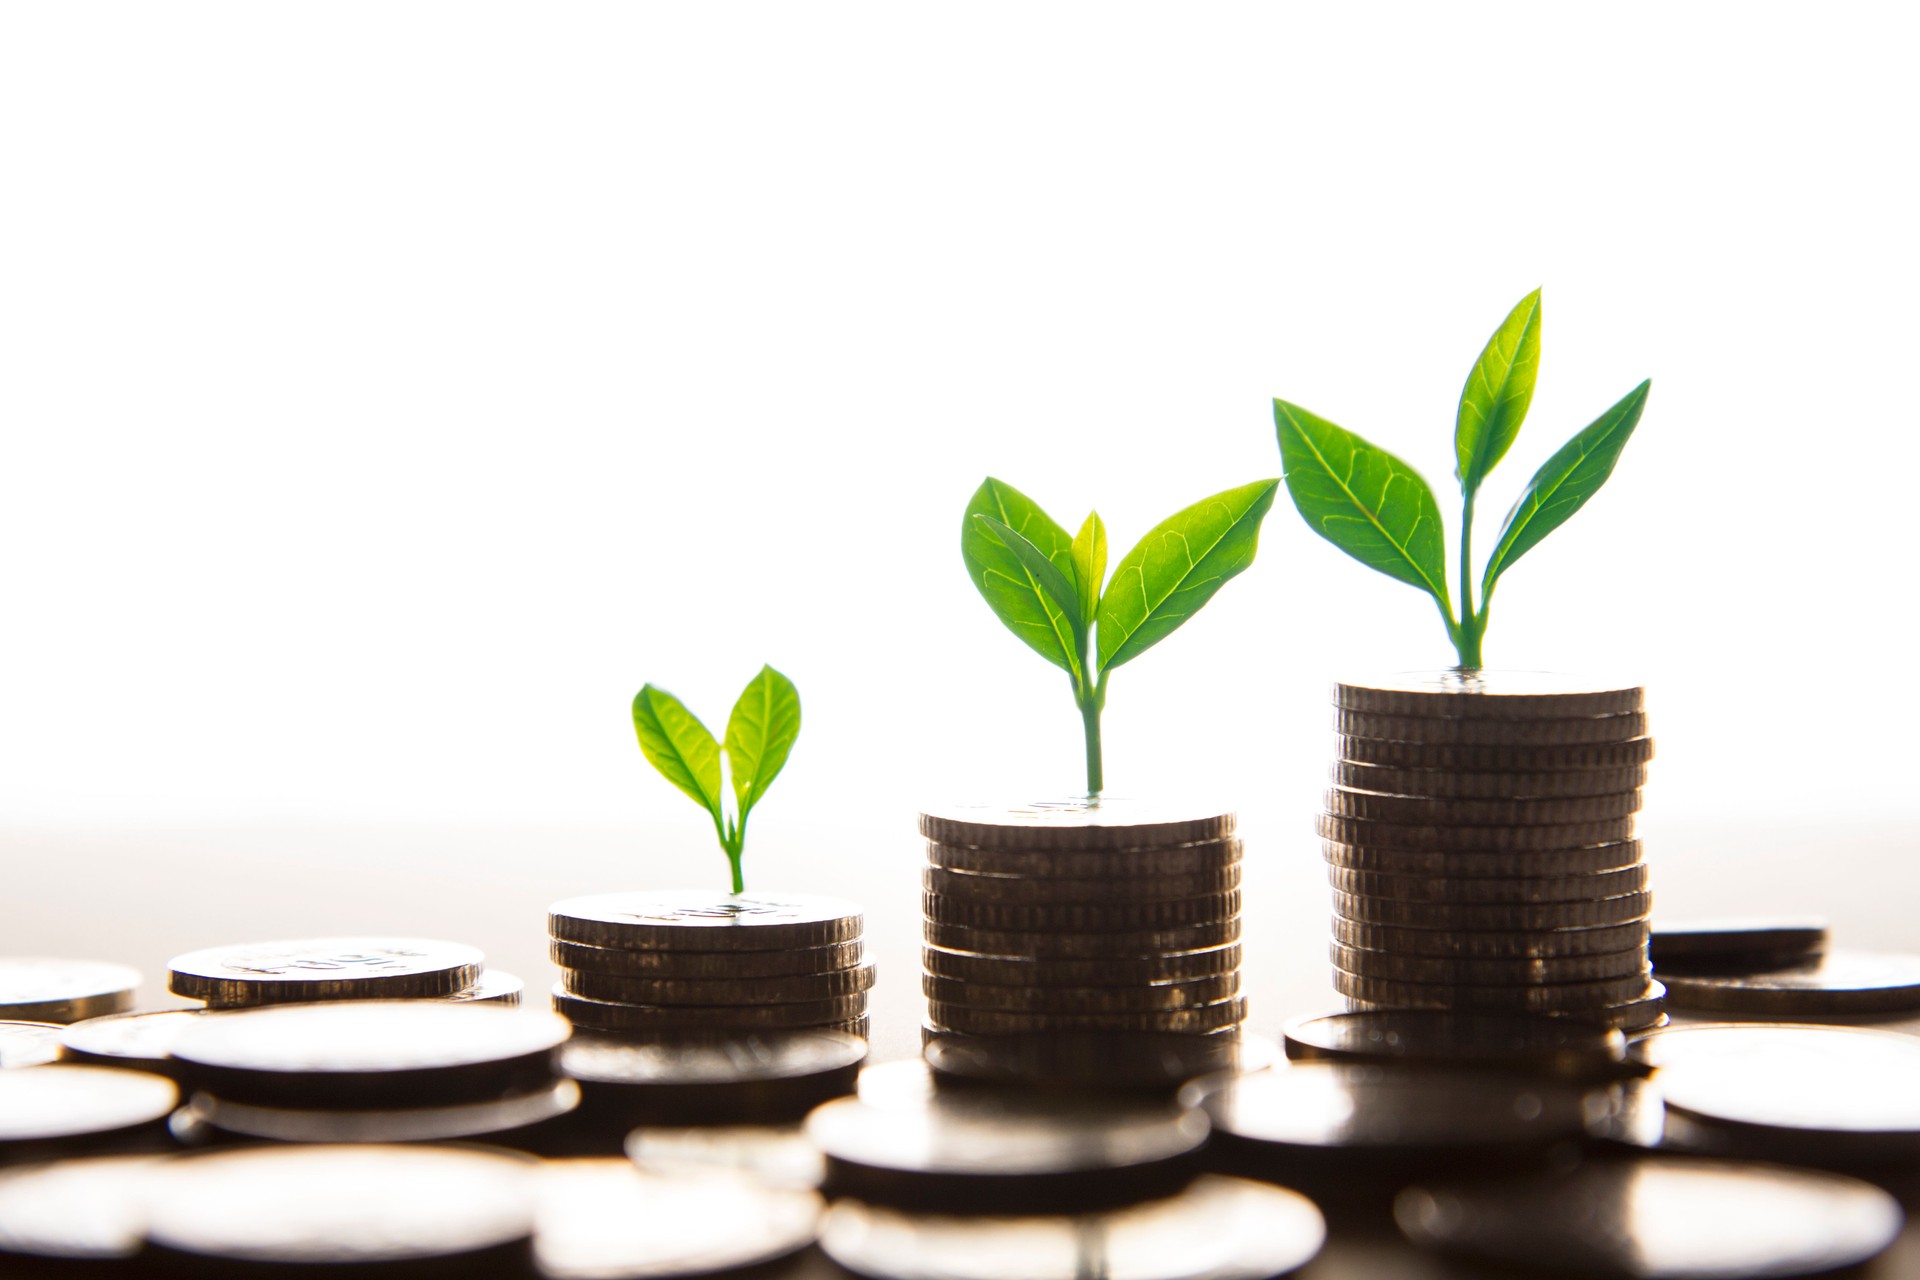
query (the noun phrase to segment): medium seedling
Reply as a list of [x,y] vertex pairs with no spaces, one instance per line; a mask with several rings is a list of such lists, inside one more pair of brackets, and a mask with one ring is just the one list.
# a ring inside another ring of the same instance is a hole
[[722,849],[730,862],[733,893],[744,892],[742,860],[748,815],[785,764],[800,729],[800,704],[796,688],[789,679],[769,666],[763,666],[739,697],[730,714],[724,742],[725,763],[734,802],[730,813],[724,803],[722,748],[707,728],[674,696],[648,683],[633,699],[632,713],[641,751],[665,778],[710,812]]
[[1461,600],[1457,618],[1449,598],[1441,517],[1431,488],[1410,465],[1363,439],[1285,400],[1275,399],[1274,410],[1286,484],[1298,510],[1313,529],[1367,566],[1428,592],[1438,605],[1462,669],[1482,666],[1482,642],[1495,583],[1518,559],[1573,515],[1607,480],[1642,414],[1651,383],[1645,380],[1570,440],[1538,470],[1509,513],[1481,574],[1478,605],[1474,599],[1471,544],[1476,499],[1483,480],[1509,450],[1525,418],[1534,389],[1540,350],[1541,293],[1537,289],[1516,305],[1486,344],[1461,393],[1455,432],[1456,473],[1463,497],[1458,565]]
[[963,524],[961,546],[969,576],[998,617],[1036,652],[1067,672],[1084,725],[1087,794],[1096,798],[1103,788],[1100,719],[1112,670],[1156,645],[1202,607],[1222,585],[1253,562],[1260,523],[1273,501],[1280,481],[1264,480],[1216,494],[1177,513],[1151,529],[1106,578],[1107,536],[1097,512],[1089,515],[1077,535],[1071,536],[1026,495],[989,476],[971,498]]

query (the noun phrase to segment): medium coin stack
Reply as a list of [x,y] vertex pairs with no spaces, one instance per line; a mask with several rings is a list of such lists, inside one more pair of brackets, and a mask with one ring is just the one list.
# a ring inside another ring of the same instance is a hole
[[1174,809],[1120,799],[1079,799],[1008,807],[958,806],[921,814],[929,864],[923,874],[924,976],[929,1033],[994,1036],[1095,1032],[1210,1034],[1236,1032],[1247,1013],[1240,986],[1240,842],[1234,838],[1235,815],[1210,808]]
[[708,893],[699,891],[635,891],[574,898],[555,903],[549,910],[551,957],[563,972],[552,993],[553,1007],[584,1031],[629,1038],[680,1039],[820,1028],[867,1036],[868,992],[875,980],[874,967],[864,959],[861,910],[849,902],[814,895]]
[[1640,687],[1529,672],[1447,670],[1336,684],[1334,691],[1339,751],[1319,828],[1334,893],[1333,984],[1356,1010],[1410,1008],[1569,1015],[1639,1030],[1661,1019],[1661,991],[1648,965],[1650,890],[1634,823],[1652,747]]

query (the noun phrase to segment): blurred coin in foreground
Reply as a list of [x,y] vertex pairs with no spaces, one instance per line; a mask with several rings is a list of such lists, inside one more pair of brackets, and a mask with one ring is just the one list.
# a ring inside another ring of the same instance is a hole
[[148,1073],[103,1067],[56,1064],[0,1073],[0,1162],[109,1150],[122,1142],[136,1143],[157,1132],[180,1098],[174,1082]]
[[315,1144],[480,1141],[511,1145],[542,1138],[544,1131],[536,1128],[570,1114],[579,1104],[580,1090],[573,1081],[558,1081],[521,1093],[481,1101],[405,1108],[274,1107],[230,1102],[206,1093],[195,1094],[175,1123],[175,1134],[223,1135],[274,1142]]
[[1416,1065],[1503,1070],[1516,1073],[1541,1073],[1573,1079],[1609,1078],[1625,1071],[1627,1047],[1623,1032],[1603,1024],[1533,1015],[1420,1010],[1335,1013],[1294,1019],[1285,1026],[1286,1055],[1299,1061],[1326,1060],[1378,1065]]
[[693,1177],[724,1173],[748,1176],[761,1186],[806,1191],[818,1190],[825,1177],[825,1163],[820,1151],[806,1139],[799,1124],[723,1124],[682,1126],[648,1125],[635,1128],[624,1137],[624,1149],[631,1162],[646,1172],[675,1177]]
[[109,1276],[134,1273],[133,1260],[141,1246],[145,1223],[144,1196],[157,1156],[106,1156],[61,1161],[0,1173],[0,1272],[30,1276],[45,1274]]
[[824,1251],[839,1264],[862,1275],[892,1280],[1084,1280],[1089,1276],[1154,1277],[1158,1280],[1262,1280],[1296,1270],[1317,1255],[1326,1236],[1324,1219],[1310,1200],[1287,1189],[1240,1179],[1207,1176],[1173,1196],[1086,1216],[969,1217],[911,1214],[854,1201],[841,1201],[829,1211],[821,1238]]
[[1674,1007],[1688,1010],[1766,1016],[1810,1016],[1895,1012],[1920,1009],[1920,955],[1833,950],[1791,967],[1736,974],[1661,973]]
[[170,960],[169,990],[177,995],[206,1001],[211,1006],[239,1007],[267,1003],[446,996],[477,983],[485,966],[483,953],[467,945],[436,940],[383,937],[334,937],[327,938],[229,945],[187,953]]
[[1650,1157],[1588,1163],[1568,1172],[1486,1184],[1413,1188],[1400,1195],[1394,1214],[1404,1234],[1416,1244],[1463,1258],[1550,1274],[1604,1277],[1613,1280],[1703,1280],[1710,1277],[1795,1277],[1825,1275],[1866,1262],[1889,1247],[1902,1230],[1903,1216],[1892,1196],[1855,1178],[1772,1166]]
[[58,1061],[62,1056],[62,1028],[57,1024],[27,1021],[0,1021],[0,1070],[39,1065]]
[[174,1048],[206,1014],[196,1010],[173,1010],[141,1013],[127,1013],[86,1020],[68,1027],[60,1039],[70,1061],[132,1068],[173,1076],[179,1070],[171,1055]]
[[644,1124],[693,1124],[705,1122],[782,1123],[799,1121],[815,1105],[851,1092],[868,1051],[864,1039],[833,1031],[754,1032],[715,1041],[641,1043],[585,1037],[573,1040],[561,1051],[560,1068],[584,1090],[583,1115],[629,1128]]
[[141,974],[128,966],[109,962],[38,957],[0,957],[0,1020],[57,1023],[63,1024],[122,1011],[130,1007],[133,992],[141,983]]
[[549,907],[549,930],[554,939],[600,947],[702,951],[766,951],[829,946],[859,937],[863,920],[859,906],[839,899],[807,894],[760,893],[716,894],[693,890],[652,890],[607,893],[563,900]]

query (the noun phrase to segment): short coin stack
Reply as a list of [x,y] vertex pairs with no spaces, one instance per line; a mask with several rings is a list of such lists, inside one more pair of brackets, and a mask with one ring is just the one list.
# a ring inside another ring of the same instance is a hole
[[1120,799],[1074,800],[1007,807],[957,806],[921,814],[929,864],[924,873],[924,985],[929,1033],[991,1036],[1078,1032],[1232,1033],[1247,1014],[1240,986],[1240,849],[1233,814],[1210,808],[1174,809]]
[[817,1028],[867,1035],[868,992],[875,980],[874,967],[864,959],[861,909],[848,902],[814,895],[705,893],[700,891],[635,891],[574,898],[555,903],[548,911],[552,958],[564,974],[552,993],[554,1008],[584,1031],[631,1038],[677,1039]]
[[483,952],[463,944],[430,939],[383,937],[330,937],[220,946],[183,954],[170,961],[168,989],[175,995],[204,1001],[210,1009],[234,1009],[276,1004],[362,999],[442,998],[479,1003],[518,1003],[521,982],[507,972],[486,970]]
[[1453,670],[1337,684],[1334,691],[1339,751],[1319,828],[1334,893],[1333,982],[1356,1009],[1409,1008],[1573,1015],[1636,1030],[1661,1019],[1661,993],[1648,968],[1649,877],[1633,827],[1652,750],[1640,687],[1539,673]]

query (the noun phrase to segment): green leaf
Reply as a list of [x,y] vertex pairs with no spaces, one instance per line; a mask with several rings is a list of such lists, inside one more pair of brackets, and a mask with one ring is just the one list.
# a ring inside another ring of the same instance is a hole
[[1179,512],[1153,528],[1119,563],[1100,603],[1097,632],[1102,674],[1144,652],[1198,611],[1225,582],[1252,564],[1261,520],[1272,505],[1280,481],[1263,480],[1214,495]]
[[641,749],[647,760],[675,786],[709,810],[717,823],[722,820],[720,755],[718,743],[702,723],[674,696],[649,684],[636,695],[633,704],[633,718]]
[[783,767],[800,730],[801,712],[798,691],[789,679],[769,666],[763,666],[740,695],[732,710],[726,732],[725,744],[737,807],[742,822]]
[[1646,380],[1570,440],[1539,469],[1507,517],[1494,550],[1483,572],[1482,599],[1489,597],[1495,582],[1507,568],[1576,512],[1606,482],[1641,416],[1651,386]]
[[1302,517],[1321,535],[1369,567],[1427,591],[1450,618],[1451,608],[1444,568],[1445,546],[1439,510],[1429,485],[1408,464],[1348,431],[1278,398],[1273,404],[1287,487]]
[[1062,573],[1072,573],[1071,540],[1064,530],[1031,500],[1012,487],[989,476],[972,496],[963,521],[962,554],[970,577],[996,615],[1029,646],[1055,664],[1076,675],[1078,640],[1067,613],[1055,604],[1015,552],[973,516],[985,515],[1004,524],[1036,546]]
[[1465,493],[1475,492],[1489,473],[1507,453],[1523,424],[1535,386],[1540,350],[1541,298],[1538,288],[1515,306],[1487,343],[1463,386],[1456,422],[1457,475]]
[[1071,545],[1070,552],[1073,565],[1073,577],[1078,593],[1081,619],[1089,621],[1096,618],[1101,590],[1105,577],[1108,548],[1105,528],[1097,513],[1093,511],[1087,518]]

